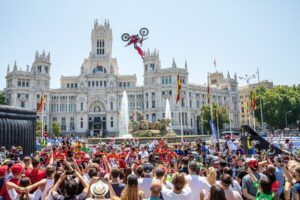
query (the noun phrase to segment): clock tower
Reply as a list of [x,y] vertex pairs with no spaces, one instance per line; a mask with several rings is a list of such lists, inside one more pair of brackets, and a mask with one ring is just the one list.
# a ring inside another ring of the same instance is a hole
[[98,24],[98,20],[95,20],[94,23],[94,27],[91,34],[91,48],[90,57],[103,58],[111,58],[112,50],[112,30],[111,28],[108,20],[105,20],[104,24]]

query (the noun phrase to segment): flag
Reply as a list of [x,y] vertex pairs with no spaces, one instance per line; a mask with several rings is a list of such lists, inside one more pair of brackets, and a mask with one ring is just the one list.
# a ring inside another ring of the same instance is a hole
[[210,84],[210,80],[208,79],[207,93],[207,103],[210,104],[210,98],[211,94],[209,93],[211,93]]
[[42,93],[39,103],[38,102],[37,112],[42,112],[45,102],[46,101],[44,93]]
[[256,104],[255,93],[253,92],[251,92],[251,102],[252,106],[251,104],[253,110],[256,110],[257,106]]
[[217,130],[213,122],[214,121],[210,121],[210,125],[212,130],[212,134],[217,144],[218,142],[219,144],[219,139]]
[[249,107],[249,101],[246,101],[245,106],[246,113],[249,113],[250,112]]
[[177,104],[180,99],[181,84],[181,81],[179,77],[179,75],[178,73],[177,80],[177,89],[176,104]]

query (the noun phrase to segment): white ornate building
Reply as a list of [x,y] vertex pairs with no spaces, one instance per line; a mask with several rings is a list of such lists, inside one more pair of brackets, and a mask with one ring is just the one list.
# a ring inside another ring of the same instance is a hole
[[[174,60],[172,66],[168,68],[161,68],[159,52],[155,50],[153,52],[147,51],[145,56],[144,65],[144,86],[137,86],[137,79],[135,75],[120,75],[118,63],[116,58],[112,57],[112,30],[108,21],[99,25],[97,20],[95,20],[91,35],[91,51],[88,57],[83,62],[81,66],[81,73],[76,76],[61,77],[61,85],[59,89],[50,89],[50,73],[51,67],[50,54],[36,52],[34,61],[31,67],[27,66],[27,70],[22,72],[15,62],[12,71],[8,65],[6,80],[6,86],[5,91],[7,103],[13,106],[36,109],[40,96],[43,91],[46,96],[46,105],[44,109],[43,119],[46,126],[47,130],[51,132],[50,122],[56,121],[60,123],[63,132],[86,133],[118,135],[118,120],[121,101],[122,93],[125,89],[128,95],[129,111],[142,110],[150,121],[155,121],[164,117],[165,105],[166,98],[169,98],[172,112],[172,121],[173,129],[178,132],[180,131],[180,119],[182,117],[183,129],[186,134],[194,134],[202,132],[199,124],[200,114],[200,107],[207,103],[207,87],[189,83],[187,64],[182,68],[178,68]],[[229,105],[230,111],[231,124],[233,128],[239,128],[239,118],[238,95],[236,75],[232,79],[229,74],[224,78],[222,73],[215,72],[211,75],[212,87],[212,101],[216,102],[223,105]],[[181,102],[176,105],[177,77],[178,73],[182,81]],[[179,110],[180,105],[182,112],[180,117]],[[38,113],[38,117],[41,118],[41,113]]]

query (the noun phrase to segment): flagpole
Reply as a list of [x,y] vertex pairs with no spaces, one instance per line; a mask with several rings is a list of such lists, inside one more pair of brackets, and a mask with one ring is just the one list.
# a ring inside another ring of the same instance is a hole
[[182,112],[181,107],[179,104],[180,108],[180,112],[179,110],[180,114],[180,123],[181,137],[181,141],[183,144],[183,133],[182,120]]
[[208,92],[209,98],[208,96],[210,107],[211,121],[213,121],[213,115],[212,102],[211,104],[212,101],[210,97],[211,97],[211,90],[210,85],[211,87],[210,82],[210,73],[208,73],[208,80],[209,94]]
[[260,107],[261,121],[261,127],[262,131],[264,131],[263,122],[263,116],[262,103],[261,90],[260,79],[259,68],[257,68],[258,81],[259,85],[259,89],[260,95],[259,93],[260,99]]
[[256,130],[255,127],[256,127],[255,116],[255,112],[253,108],[253,122],[254,130]]
[[217,126],[217,131],[218,137],[220,137],[219,132],[219,116],[216,116]]
[[43,134],[44,130],[43,131],[44,127],[43,128],[44,124],[43,126],[44,123],[43,120],[44,122],[43,118],[44,108],[42,108],[41,119],[42,117],[42,125],[41,136],[42,142],[44,138]]

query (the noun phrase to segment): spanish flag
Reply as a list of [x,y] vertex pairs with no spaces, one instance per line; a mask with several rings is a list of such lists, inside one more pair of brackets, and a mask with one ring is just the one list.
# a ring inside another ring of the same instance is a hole
[[251,92],[251,102],[252,106],[251,104],[253,110],[256,110],[257,107],[256,102],[255,93],[253,92]]
[[249,101],[246,101],[245,108],[246,113],[249,113],[250,112],[249,107]]
[[177,80],[177,89],[176,104],[177,104],[180,99],[181,84],[181,81],[179,77],[179,75],[178,73]]
[[210,84],[210,80],[208,80],[207,93],[207,104],[210,104],[210,99],[211,95],[210,92],[211,94]]
[[37,112],[42,112],[46,99],[44,93],[42,93],[39,103],[38,102]]

